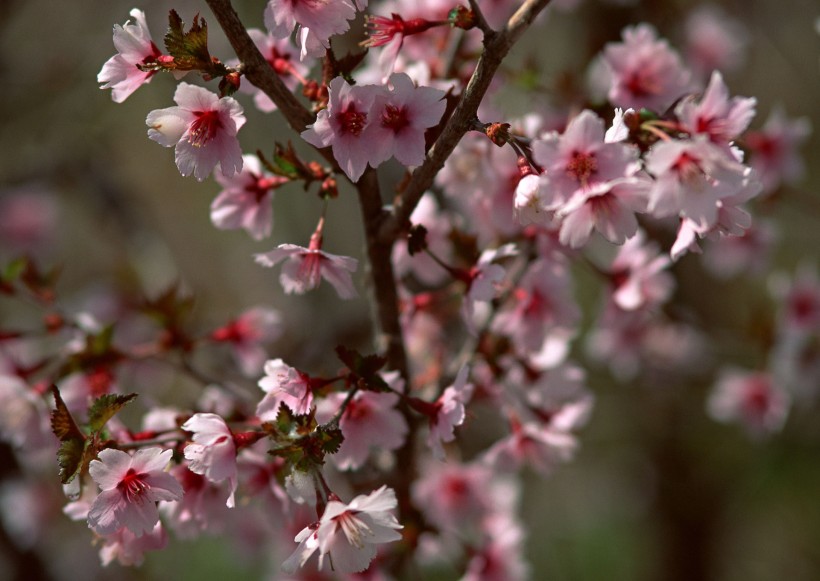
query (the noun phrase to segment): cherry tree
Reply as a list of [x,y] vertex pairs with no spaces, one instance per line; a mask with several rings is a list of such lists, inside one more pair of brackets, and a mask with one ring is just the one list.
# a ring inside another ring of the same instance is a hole
[[[370,338],[351,337],[322,311],[306,313],[301,324],[313,334],[312,358],[276,352],[288,338],[287,302],[251,308],[207,331],[188,318],[192,299],[178,286],[124,306],[109,321],[68,307],[56,288],[58,273],[23,253],[3,265],[0,292],[42,311],[25,331],[0,325],[0,433],[24,468],[42,451],[56,468],[66,501],[62,510],[98,548],[102,565],[137,566],[175,539],[222,533],[271,545],[273,578],[415,578],[443,567],[456,579],[529,579],[521,494],[524,477],[548,478],[584,451],[584,429],[595,420],[597,381],[673,386],[690,376],[703,387],[698,413],[739,427],[757,443],[784,429],[792,406],[813,406],[820,380],[820,284],[815,262],[770,279],[772,309],[762,350],[754,365],[721,353],[713,330],[679,305],[678,264],[699,260],[718,277],[768,270],[775,226],[757,215],[805,171],[798,152],[811,127],[775,107],[760,129],[751,129],[760,105],[755,97],[735,95],[722,74],[741,68],[747,39],[742,25],[721,11],[700,9],[685,20],[685,47],[677,48],[650,23],[633,21],[592,54],[572,97],[513,116],[503,106],[504,93],[533,81],[507,57],[530,29],[547,30],[554,10],[577,11],[576,2],[541,0],[372,0],[267,0],[246,23],[229,0],[203,0],[202,11],[187,22],[171,7],[162,43],[139,7],[112,33],[116,54],[103,64],[97,80],[118,104],[165,81],[176,104],[146,112],[147,138],[170,150],[180,176],[220,185],[209,214],[214,230],[242,230],[262,245],[288,216],[277,200],[298,191],[319,196],[319,208],[301,237],[247,257],[289,296],[329,286],[327,311],[365,300],[373,313]],[[359,206],[362,256],[335,255],[330,228],[350,205]],[[201,387],[196,396],[165,401],[147,364],[170,364]],[[242,131],[252,110],[284,119],[290,134],[270,133],[266,150],[245,150]],[[1,200],[0,226],[22,250],[24,212]],[[199,362],[231,349],[220,372],[204,371]],[[224,36],[234,54],[212,54],[216,34]]]

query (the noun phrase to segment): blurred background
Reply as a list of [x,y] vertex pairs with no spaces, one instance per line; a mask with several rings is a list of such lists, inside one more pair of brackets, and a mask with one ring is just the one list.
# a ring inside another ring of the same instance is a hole
[[[215,181],[180,177],[171,152],[147,139],[144,118],[149,111],[173,105],[174,79],[159,74],[122,104],[115,104],[95,79],[103,63],[114,54],[111,25],[125,23],[132,5],[119,2],[47,2],[43,0],[3,0],[0,6],[0,255],[3,263],[22,250],[62,269],[59,287],[62,303],[71,311],[95,310],[108,289],[124,288],[153,297],[177,281],[196,298],[192,318],[206,330],[255,305],[275,306],[283,314],[288,335],[276,343],[276,356],[295,354],[321,368],[321,346],[328,340],[311,321],[320,311],[323,324],[365,341],[371,326],[365,299],[338,305],[328,284],[308,295],[284,297],[275,271],[259,268],[250,257],[285,242],[306,245],[321,206],[317,197],[296,186],[276,192],[273,238],[256,243],[242,231],[216,231],[209,221],[209,206],[220,188]],[[750,439],[740,427],[714,423],[704,411],[716,364],[713,360],[671,382],[619,384],[601,367],[590,366],[588,384],[598,399],[591,423],[581,434],[581,453],[547,480],[527,479],[522,506],[534,579],[567,580],[628,579],[814,580],[820,578],[820,420],[816,403],[794,405],[783,431],[765,440]],[[647,21],[684,54],[691,14],[698,7],[719,11],[740,38],[737,61],[723,73],[732,95],[756,96],[759,108],[752,128],[759,128],[777,106],[791,118],[804,117],[820,129],[820,7],[812,0],[743,0],[718,2],[581,0],[551,11],[520,43],[509,62],[511,70],[535,70],[543,100],[556,109],[567,108],[585,85],[588,64],[607,42],[619,41],[622,27]],[[12,468],[13,456],[5,449],[0,498],[3,514],[0,578],[18,561],[30,559],[32,573],[63,579],[256,579],[265,577],[270,562],[264,546],[238,560],[222,539],[174,543],[171,549],[148,556],[141,569],[101,568],[85,524],[59,517],[35,519],[61,510],[56,470],[54,480],[26,484],[36,495],[24,494]],[[764,274],[721,281],[707,274],[696,257],[688,256],[675,267],[679,301],[717,334],[728,329],[752,330],[725,341],[711,357],[749,367],[759,366],[764,355],[753,331],[771,321],[775,308]],[[779,232],[770,270],[792,273],[799,264],[818,265],[820,228],[820,141],[815,133],[801,147],[807,175],[755,207],[756,216],[776,223]],[[331,252],[364,259],[359,213],[351,192],[343,189],[325,237]],[[189,23],[198,11],[211,23],[211,53],[227,60],[233,56],[203,1],[142,1],[155,42],[161,41],[170,5]],[[245,152],[272,152],[274,140],[296,139],[276,116],[257,113],[245,95],[239,95],[249,120],[239,137]],[[25,307],[0,297],[2,326],[13,326],[32,315]],[[516,100],[513,85],[504,104],[510,116],[520,115],[540,95],[536,91]],[[246,23],[261,28],[262,0],[236,2]],[[579,274],[579,300],[593,308],[595,292]],[[588,310],[584,320],[590,325],[596,312]]]

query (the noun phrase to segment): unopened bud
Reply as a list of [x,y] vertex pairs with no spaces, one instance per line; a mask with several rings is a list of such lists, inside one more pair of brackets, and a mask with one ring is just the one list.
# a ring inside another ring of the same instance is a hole
[[496,122],[488,125],[485,129],[485,133],[492,142],[499,147],[502,147],[510,141],[511,137],[509,131],[510,127],[510,123],[500,123]]
[[448,20],[452,28],[459,28],[465,30],[469,30],[475,27],[477,23],[477,19],[475,13],[465,6],[457,6],[448,13]]

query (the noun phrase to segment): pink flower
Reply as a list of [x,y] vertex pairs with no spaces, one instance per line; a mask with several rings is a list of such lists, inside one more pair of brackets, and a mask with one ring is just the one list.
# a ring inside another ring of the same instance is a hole
[[512,432],[509,436],[497,442],[486,452],[485,461],[491,465],[506,470],[516,469],[525,464],[529,465],[542,474],[547,474],[552,471],[557,463],[569,461],[573,457],[578,445],[576,437],[569,433],[553,429],[550,425],[538,422],[530,422],[524,423],[514,422]]
[[493,472],[488,466],[479,464],[464,465],[455,463],[443,463],[438,462],[428,464],[421,472],[421,477],[412,484],[411,491],[414,505],[422,511],[427,521],[442,531],[457,532],[462,535],[468,535],[481,527],[481,523],[495,507],[494,499]]
[[729,97],[728,90],[719,71],[713,71],[709,84],[700,101],[696,104],[693,99],[684,99],[674,108],[683,128],[692,135],[701,134],[707,135],[712,142],[728,149],[729,143],[735,139],[746,130],[755,114],[756,98]]
[[655,144],[646,156],[646,169],[657,178],[649,192],[648,211],[657,217],[661,217],[678,214],[682,217],[690,219],[702,231],[715,226],[718,220],[719,201],[739,193],[748,186],[748,169],[702,135],[691,140],[665,141]]
[[[449,238],[452,227],[447,214],[440,208],[433,195],[428,192],[423,195],[410,217],[410,221],[415,224],[424,226],[427,231],[426,238],[427,248],[441,260],[448,264],[452,259],[452,243]],[[422,252],[409,256],[406,237],[402,237],[394,244],[392,257],[396,276],[401,277],[411,273],[422,282],[427,285],[434,286],[443,282],[450,275],[426,252]]]
[[561,219],[560,242],[573,248],[579,248],[587,242],[594,228],[608,240],[615,244],[622,244],[637,233],[638,224],[635,214],[645,212],[647,204],[647,195],[652,183],[645,177],[639,176],[603,182],[575,195],[557,211],[557,216]]
[[243,313],[236,319],[224,326],[212,332],[211,337],[214,341],[230,343],[233,348],[235,358],[243,373],[248,376],[257,375],[262,369],[268,354],[262,344],[275,340],[281,336],[283,332],[281,318],[278,311],[263,307],[254,307]]
[[215,485],[203,476],[192,471],[186,465],[179,465],[171,468],[171,474],[182,484],[184,495],[181,501],[172,503],[160,503],[159,508],[161,514],[177,538],[184,539],[195,539],[203,533],[216,534],[222,531],[226,523],[231,517],[229,509],[226,505],[226,497],[230,495],[228,487],[223,484]]
[[365,131],[369,124],[373,122],[371,111],[375,96],[386,89],[375,86],[351,86],[341,77],[335,77],[329,85],[329,100],[328,107],[319,112],[315,123],[308,127],[301,135],[308,143],[320,148],[331,146],[334,157],[348,177],[354,182],[358,181],[365,169],[372,153],[372,145],[365,137]]
[[518,251],[513,244],[507,244],[495,249],[489,249],[482,252],[475,266],[470,269],[467,290],[462,303],[462,313],[469,331],[474,334],[476,333],[474,318],[475,302],[490,302],[495,298],[506,273],[505,268],[493,261],[516,255]]
[[619,107],[639,109],[646,108],[662,112],[676,100],[690,90],[690,74],[684,67],[678,54],[670,48],[666,40],[658,40],[656,30],[645,23],[637,26],[625,28],[622,33],[623,43],[609,43],[604,50],[604,60],[611,72],[612,78],[608,96],[611,103]]
[[238,483],[237,477],[236,458],[237,451],[232,432],[220,416],[210,413],[196,413],[181,426],[182,429],[193,433],[193,443],[188,444],[184,450],[184,455],[189,463],[189,469],[196,474],[204,475],[209,481],[217,483],[227,479],[230,484],[230,494],[225,505],[232,508],[235,504],[235,493]]
[[545,174],[541,179],[540,189],[548,194],[550,198],[545,208],[552,211],[567,202],[576,194],[582,194],[600,183],[633,175],[637,169],[637,150],[621,143],[608,143],[604,141],[605,134],[604,121],[589,110],[585,110],[570,122],[563,134],[554,132],[547,134],[533,144],[534,160],[544,168]]
[[283,403],[296,414],[303,415],[309,413],[313,403],[313,396],[309,376],[292,367],[285,364],[282,359],[266,361],[264,369],[266,375],[257,383],[267,395],[259,402],[255,414],[263,421],[274,421],[278,413],[280,404]]
[[105,83],[101,89],[112,88],[112,100],[118,103],[122,102],[143,84],[149,82],[156,71],[145,72],[139,69],[137,65],[153,62],[162,54],[152,40],[146,24],[144,12],[136,8],[131,10],[130,15],[135,19],[136,23],[126,22],[123,26],[115,25],[113,40],[118,53],[105,63],[98,75],[98,83]]
[[502,513],[489,517],[484,525],[484,543],[478,550],[470,551],[470,559],[466,566],[465,574],[459,581],[523,581],[532,577],[527,563],[524,557],[524,548],[525,534],[521,525],[508,515]]
[[748,32],[739,21],[728,17],[724,11],[714,5],[700,5],[690,12],[685,24],[686,46],[686,61],[704,78],[714,70],[729,71],[737,70],[743,63],[749,38]]
[[264,12],[265,25],[276,38],[289,38],[297,25],[300,27],[297,37],[301,45],[302,59],[306,56],[322,57],[325,50],[330,48],[329,37],[348,31],[349,23],[356,15],[356,8],[350,0],[269,0]]
[[145,534],[137,536],[128,529],[123,528],[103,537],[99,553],[100,559],[103,566],[107,566],[115,560],[124,567],[139,566],[144,562],[144,553],[148,551],[158,551],[164,549],[168,542],[168,537],[161,523],[157,522],[153,529]]
[[132,456],[125,452],[109,448],[100,452],[97,459],[90,461],[89,472],[102,491],[93,502],[88,514],[89,527],[99,534],[108,536],[124,526],[137,536],[152,532],[159,519],[156,501],[179,501],[183,493],[182,487],[171,475],[164,471],[172,456],[172,450],[154,447],[139,450]]
[[377,551],[377,545],[402,539],[402,535],[396,531],[402,528],[391,511],[397,507],[396,493],[385,485],[368,495],[358,495],[348,505],[336,500],[330,500],[318,524],[306,527],[294,539],[300,544],[296,551],[282,565],[284,572],[293,573],[306,562],[315,551],[319,550],[319,569],[322,569],[325,558],[329,559],[333,570],[338,573],[350,573],[361,572],[368,568]]
[[773,223],[762,221],[755,223],[740,236],[722,236],[712,244],[703,256],[703,264],[714,276],[725,280],[741,274],[758,275],[762,274],[768,265],[772,249],[777,233]]
[[562,262],[542,258],[532,263],[522,278],[517,288],[513,290],[511,299],[495,319],[493,326],[495,330],[508,336],[521,352],[535,353],[554,339],[565,344],[574,333],[580,317],[580,312],[572,297],[571,282],[566,266]]
[[665,302],[669,297],[674,287],[674,279],[666,270],[670,264],[669,258],[660,254],[656,244],[646,243],[643,231],[639,231],[637,235],[626,242],[614,259],[610,268],[614,287],[613,292],[613,300],[621,309],[630,310],[641,308],[651,308]]
[[224,189],[220,193],[211,204],[211,221],[218,229],[245,229],[256,240],[260,240],[270,235],[273,221],[272,203],[273,199],[272,190],[289,181],[286,177],[266,175],[262,170],[258,157],[251,155],[242,155],[241,171],[229,177],[217,173],[216,179]]
[[371,111],[371,122],[364,131],[363,138],[369,145],[371,153],[369,163],[374,168],[393,156],[405,166],[418,166],[423,162],[425,155],[425,130],[436,125],[444,113],[446,106],[443,91],[429,87],[417,87],[405,73],[395,73],[389,77],[390,92],[382,91],[376,94]]
[[554,205],[547,193],[547,188],[542,188],[542,179],[540,175],[530,174],[521,178],[515,189],[513,214],[516,221],[523,226],[534,224],[548,227],[554,219]]
[[[339,424],[344,440],[337,453],[330,457],[340,470],[354,470],[364,466],[373,449],[394,450],[399,448],[404,444],[408,429],[407,423],[401,413],[395,407],[399,399],[398,393],[378,393],[366,391],[358,391],[348,403],[340,419]],[[318,407],[317,421],[324,423],[333,417],[346,397],[346,393],[335,393],[322,400]]]
[[781,108],[774,108],[762,129],[748,132],[745,141],[751,151],[749,162],[759,175],[762,182],[765,193],[773,193],[782,183],[795,184],[802,178],[805,172],[804,162],[799,154],[798,149],[807,139],[811,133],[811,125],[808,118],[788,119]]
[[243,159],[236,133],[246,123],[241,105],[231,97],[220,98],[206,89],[183,82],[178,85],[174,97],[178,106],[151,111],[146,118],[149,138],[166,147],[175,147],[175,159],[181,175],[186,176],[193,174],[201,182],[212,172],[219,162],[223,176],[230,177],[243,168]]
[[740,422],[754,436],[759,437],[780,430],[787,416],[790,399],[786,393],[775,384],[773,379],[768,373],[758,372],[749,372],[737,369],[728,369],[723,371],[708,401],[708,409],[711,416],[720,422]]
[[442,460],[446,457],[442,446],[442,442],[450,442],[455,439],[454,428],[461,425],[466,418],[465,406],[470,400],[473,390],[473,385],[467,383],[469,368],[465,365],[460,370],[453,385],[447,387],[433,405],[435,414],[429,414],[429,431],[427,443],[436,458]]
[[[278,38],[269,33],[267,34],[257,29],[249,29],[248,34],[256,46],[287,87],[292,91],[296,92],[301,80],[308,74],[313,59],[306,59],[302,62],[298,61],[299,53],[292,45],[289,36]],[[261,90],[246,83],[242,83],[239,90],[253,94],[256,107],[261,111],[267,113],[277,110],[276,104]]]
[[788,335],[797,336],[804,336],[820,332],[820,281],[815,264],[804,263],[799,268],[792,280],[780,279],[775,278],[772,285],[775,296],[781,302],[780,325]]
[[306,248],[292,244],[282,244],[271,252],[255,255],[256,262],[266,267],[272,267],[282,260],[287,259],[280,276],[280,281],[286,293],[302,294],[317,287],[322,278],[326,279],[335,289],[341,299],[354,299],[358,294],[353,284],[350,273],[356,272],[358,261],[353,258],[327,253],[319,249],[322,243],[315,243],[312,237],[310,248]]

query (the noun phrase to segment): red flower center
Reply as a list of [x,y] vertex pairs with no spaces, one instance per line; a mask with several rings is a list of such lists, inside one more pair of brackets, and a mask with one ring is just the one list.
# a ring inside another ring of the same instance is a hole
[[142,473],[137,473],[133,468],[129,468],[122,480],[117,484],[117,488],[126,498],[130,502],[141,502],[141,496],[149,487],[145,480],[146,474]]
[[190,127],[188,133],[188,140],[194,147],[202,147],[215,138],[216,134],[223,127],[218,111],[210,110],[212,111],[200,111],[194,112],[195,118]]
[[336,118],[340,125],[342,134],[350,134],[354,136],[359,136],[365,127],[367,120],[367,114],[357,110],[355,104],[351,103],[342,111],[337,114]]
[[392,105],[386,105],[382,113],[381,120],[381,125],[392,130],[396,133],[398,133],[409,125],[409,121],[406,106],[400,107]]
[[567,173],[586,186],[589,179],[597,170],[597,161],[594,154],[579,152],[574,152],[570,160],[567,164],[566,169]]

